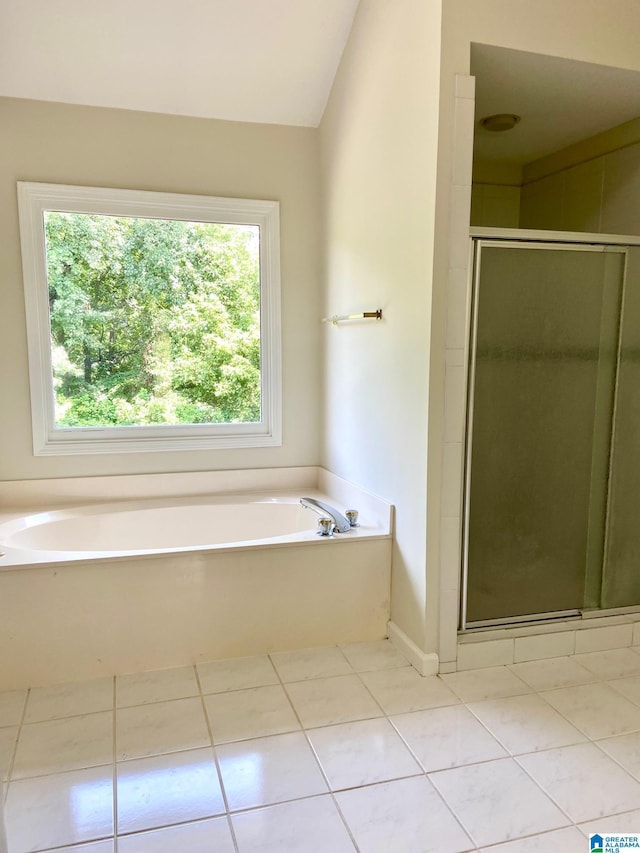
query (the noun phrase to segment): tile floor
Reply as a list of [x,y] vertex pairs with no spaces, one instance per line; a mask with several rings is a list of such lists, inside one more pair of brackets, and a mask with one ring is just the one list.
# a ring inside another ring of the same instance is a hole
[[0,695],[0,769],[6,784],[6,810],[10,853],[56,850],[60,853],[272,853],[453,853],[476,850],[504,853],[585,853],[588,832],[640,832],[640,651],[620,649],[421,679],[387,640],[240,659]]

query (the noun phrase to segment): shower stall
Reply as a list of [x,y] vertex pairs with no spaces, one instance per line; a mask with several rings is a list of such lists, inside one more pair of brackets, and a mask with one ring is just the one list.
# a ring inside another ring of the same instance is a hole
[[461,628],[468,628],[578,615],[586,611],[609,611],[640,606],[640,241],[637,237],[487,230],[474,238],[474,273],[466,456],[464,553]]

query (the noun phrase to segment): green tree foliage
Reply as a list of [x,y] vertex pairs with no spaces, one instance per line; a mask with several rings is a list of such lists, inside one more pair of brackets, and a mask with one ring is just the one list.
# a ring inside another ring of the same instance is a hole
[[45,219],[51,333],[58,426],[89,426],[182,423],[248,422],[260,420],[260,310],[258,236],[256,227],[67,213],[47,212]]

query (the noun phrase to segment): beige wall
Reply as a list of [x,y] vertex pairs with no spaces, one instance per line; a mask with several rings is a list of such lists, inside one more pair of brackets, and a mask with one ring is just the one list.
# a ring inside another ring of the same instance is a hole
[[440,0],[362,0],[321,127],[321,143],[325,197],[326,313],[331,315],[383,308],[384,321],[354,323],[325,329],[325,430],[323,464],[334,472],[373,491],[396,505],[396,536],[393,555],[392,618],[423,650],[429,643],[425,612],[425,521],[429,336],[437,123],[440,23]]
[[[445,337],[447,310],[447,276],[450,248],[451,187],[454,164],[454,91],[456,74],[468,75],[470,67],[470,43],[476,42],[631,69],[640,70],[640,54],[637,48],[637,34],[640,28],[640,7],[635,0],[543,0],[533,3],[528,0],[446,0],[443,5],[437,192],[429,378],[429,429],[427,551],[427,621],[437,619],[439,606],[438,590],[441,579],[441,499],[443,483],[449,504],[461,505],[461,452],[446,454],[443,435],[445,388]],[[443,571],[457,572],[459,564],[459,540],[456,534],[443,550],[452,565],[443,567]],[[459,299],[459,304],[449,307],[449,318],[464,316],[466,299]],[[454,612],[448,620],[456,621]]]
[[[238,123],[0,98],[0,294],[0,480],[86,475],[316,465],[319,445],[320,350],[318,134],[312,129]],[[27,355],[16,197],[16,180],[48,182],[278,200],[281,204],[283,414],[283,446],[278,448],[35,458],[32,454]]]

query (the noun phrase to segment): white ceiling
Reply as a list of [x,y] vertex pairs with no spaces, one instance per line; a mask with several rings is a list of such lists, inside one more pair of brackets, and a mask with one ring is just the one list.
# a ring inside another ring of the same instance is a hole
[[0,0],[0,95],[242,121],[309,126],[319,125],[359,0],[135,0]]
[[472,48],[471,73],[476,76],[476,119],[498,113],[516,113],[523,119],[512,131],[501,133],[489,132],[476,126],[474,154],[479,161],[495,161],[523,165],[593,135],[640,116],[640,73],[632,71],[507,49],[475,44]]

